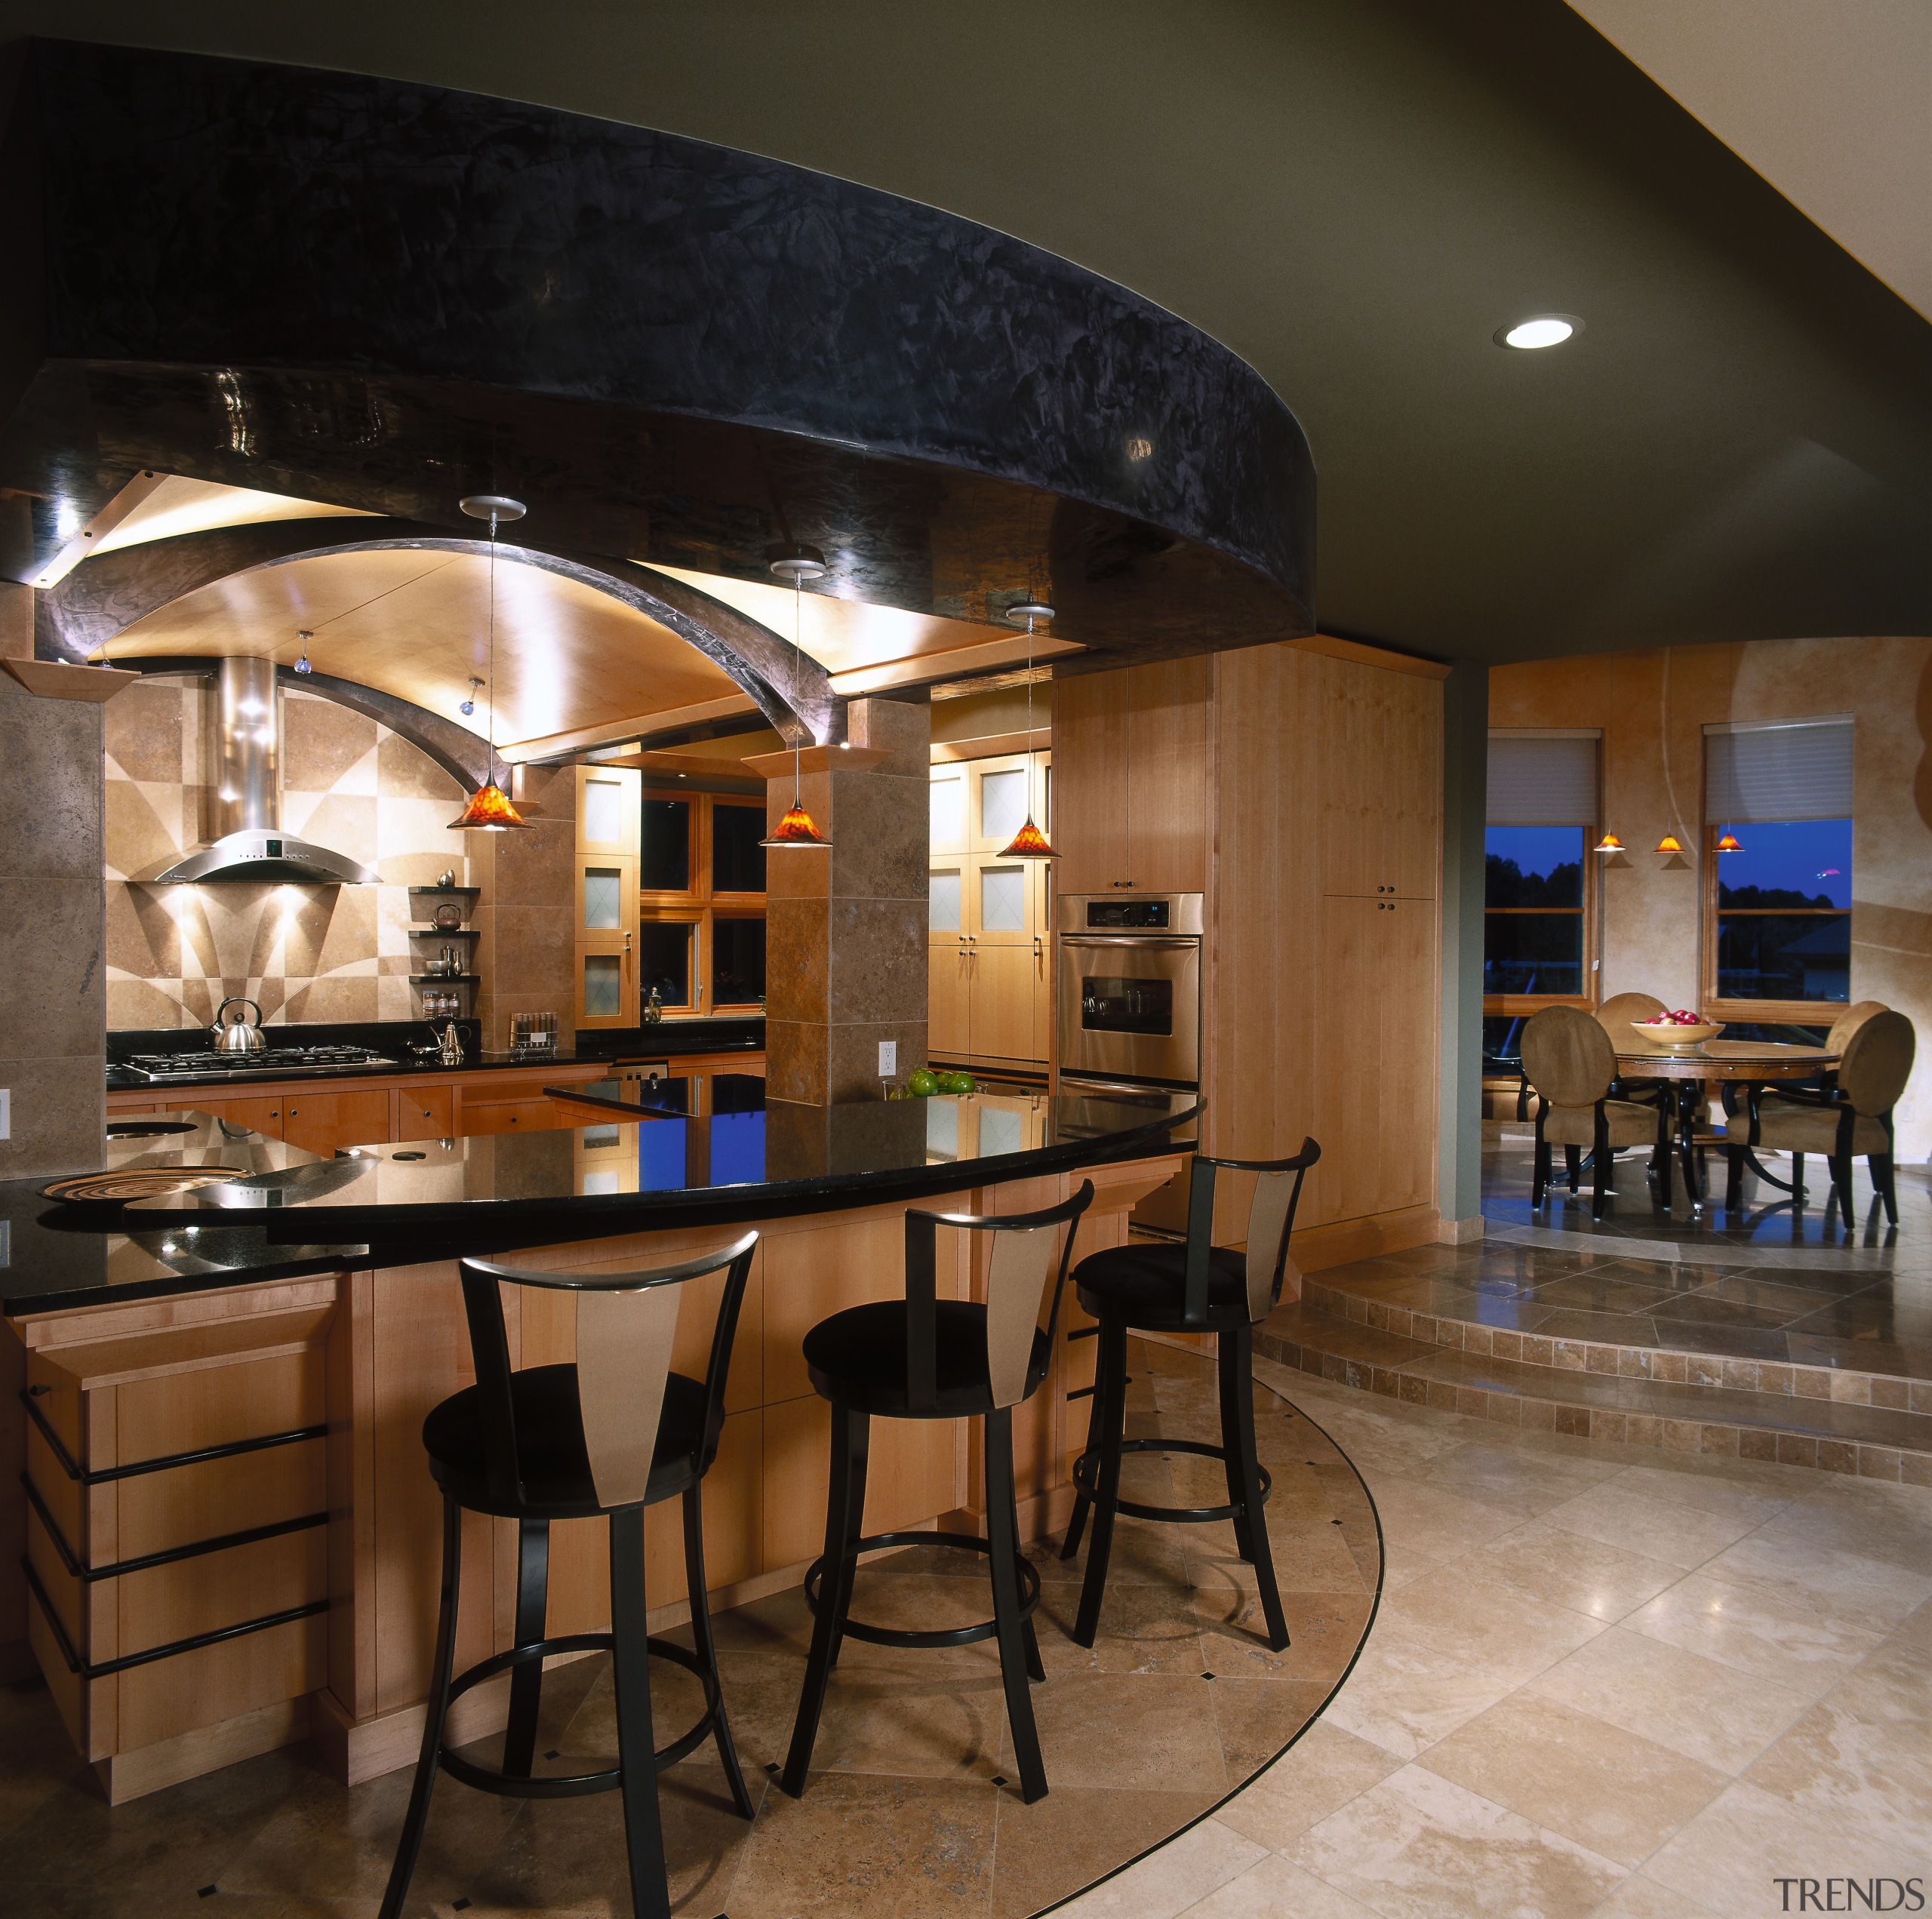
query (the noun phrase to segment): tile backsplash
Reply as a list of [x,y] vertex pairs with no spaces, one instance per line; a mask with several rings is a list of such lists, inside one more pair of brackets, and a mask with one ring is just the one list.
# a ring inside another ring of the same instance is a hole
[[207,684],[155,676],[128,688],[105,707],[107,1000],[109,1029],[205,1026],[223,998],[239,995],[257,1001],[267,1023],[411,1019],[420,1010],[411,985],[409,885],[431,884],[449,867],[468,881],[464,835],[446,830],[465,797],[457,781],[410,743],[373,720],[309,693],[282,692],[281,826],[377,867],[378,887],[147,884],[139,879],[207,839]]

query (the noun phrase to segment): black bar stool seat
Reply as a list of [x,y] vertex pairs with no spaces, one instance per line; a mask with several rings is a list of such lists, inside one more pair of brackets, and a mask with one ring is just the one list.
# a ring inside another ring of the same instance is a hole
[[[1078,1302],[1099,1323],[1096,1373],[1087,1443],[1072,1471],[1076,1498],[1060,1557],[1074,1558],[1091,1514],[1094,1530],[1073,1639],[1091,1648],[1098,1631],[1115,1518],[1119,1514],[1167,1524],[1232,1523],[1240,1558],[1254,1566],[1272,1650],[1290,1643],[1263,1512],[1272,1480],[1257,1456],[1253,1414],[1252,1330],[1279,1299],[1295,1212],[1306,1173],[1320,1158],[1320,1146],[1308,1138],[1297,1155],[1274,1161],[1238,1161],[1196,1155],[1192,1162],[1187,1238],[1184,1245],[1134,1243],[1089,1255],[1072,1275]],[[1221,1431],[1220,1444],[1168,1438],[1126,1439],[1127,1337],[1132,1332],[1215,1333]],[[1200,1507],[1163,1507],[1123,1499],[1118,1487],[1124,1456],[1186,1453],[1219,1461],[1226,1469],[1226,1502]],[[1257,1175],[1244,1249],[1237,1251],[1212,1244],[1215,1179],[1220,1170]]]
[[1245,1255],[1226,1248],[1212,1248],[1209,1251],[1205,1310],[1201,1326],[1188,1323],[1185,1302],[1186,1249],[1182,1246],[1142,1242],[1099,1253],[1083,1261],[1073,1274],[1076,1297],[1095,1319],[1124,1315],[1136,1329],[1146,1330],[1201,1330],[1250,1323]]
[[[499,1516],[549,1521],[598,1516],[608,1509],[598,1502],[586,1439],[577,1367],[568,1363],[516,1370],[509,1382],[521,1469],[520,1498],[499,1501],[491,1491],[485,1431],[493,1416],[488,1395],[482,1385],[468,1387],[438,1404],[425,1419],[423,1438],[433,1479],[468,1510]],[[677,1496],[703,1477],[700,1466],[706,1413],[706,1392],[702,1382],[675,1372],[668,1375],[645,1505]]]
[[[821,1396],[867,1414],[889,1417],[964,1417],[984,1415],[995,1410],[986,1352],[987,1307],[975,1302],[934,1301],[934,1379],[931,1407],[915,1413],[908,1362],[908,1309],[905,1301],[878,1302],[843,1310],[813,1327],[801,1347],[813,1387]],[[1028,1376],[1044,1376],[1050,1349],[1045,1333],[1036,1329],[1027,1358]]]
[[[621,1793],[633,1910],[638,1919],[670,1919],[656,1775],[712,1739],[737,1812],[754,1817],[726,1717],[707,1607],[700,1488],[718,1448],[731,1351],[758,1235],[668,1269],[619,1273],[523,1270],[467,1258],[458,1262],[477,1382],[433,1407],[423,1428],[430,1473],[443,1493],[442,1573],[437,1636],[421,1751],[380,1919],[401,1919],[438,1771],[494,1795],[549,1800],[614,1790]],[[544,1659],[601,1650],[611,1654],[619,1762],[588,1773],[538,1775],[534,1770]],[[512,1647],[456,1675],[454,1671],[464,1510],[518,1521],[517,1588]],[[546,1635],[550,1527],[555,1521],[598,1517],[608,1525],[611,1629],[605,1632]],[[645,1509],[671,1498],[680,1499],[694,1650],[648,1633],[645,1581]],[[577,1361],[514,1370],[500,1291],[503,1284],[570,1290],[577,1293]],[[451,1703],[477,1686],[507,1672],[512,1682],[500,1767],[486,1767],[448,1748],[445,1739]],[[671,1370],[683,1282],[724,1272],[703,1381]],[[654,1656],[674,1662],[700,1681],[705,1708],[692,1725],[661,1748],[653,1737],[648,1660]]]
[[[928,1650],[998,1639],[1004,1693],[1023,1798],[1030,1804],[1048,1791],[1028,1684],[1045,1678],[1030,1616],[1039,1596],[1038,1573],[1020,1554],[1011,1410],[1037,1391],[1047,1374],[1078,1221],[1093,1199],[1091,1181],[1065,1203],[1029,1214],[999,1217],[906,1212],[905,1297],[847,1309],[814,1325],[802,1343],[810,1379],[831,1407],[831,1456],[825,1551],[808,1571],[803,1588],[815,1622],[805,1680],[780,1788],[795,1798],[802,1795],[832,1671],[844,1638]],[[983,1417],[987,1537],[930,1531],[862,1533],[872,1417],[912,1419]],[[961,1627],[928,1631],[877,1626],[851,1615],[858,1559],[867,1551],[917,1544],[983,1553],[989,1560],[994,1616]],[[937,1298],[937,1231],[941,1226],[992,1238],[983,1302]]]

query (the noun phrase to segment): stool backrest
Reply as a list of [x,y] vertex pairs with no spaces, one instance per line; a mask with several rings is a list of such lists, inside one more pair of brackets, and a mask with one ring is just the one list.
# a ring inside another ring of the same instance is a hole
[[[1044,1329],[1050,1355],[1079,1218],[1091,1204],[1095,1189],[1086,1180],[1069,1199],[1049,1208],[1017,1216],[946,1215],[909,1210],[905,1216],[907,1374],[909,1404],[915,1412],[937,1410],[937,1234],[940,1226],[995,1235],[988,1267],[986,1332],[988,1371],[995,1408],[1018,1404],[1038,1389],[1044,1372],[1033,1364],[1035,1333]],[[1041,1309],[1047,1302],[1051,1279],[1051,1302],[1042,1329]]]
[[616,1273],[522,1269],[466,1257],[459,1262],[466,1314],[478,1385],[486,1401],[483,1428],[487,1477],[492,1499],[521,1501],[521,1472],[510,1362],[500,1290],[503,1284],[577,1292],[577,1373],[584,1440],[598,1502],[607,1508],[634,1504],[645,1498],[660,1428],[684,1282],[726,1272],[704,1377],[705,1416],[696,1463],[708,1468],[721,1433],[724,1385],[743,1297],[758,1235],[754,1232],[731,1244],[671,1267]]
[[1903,1014],[1891,1010],[1875,1013],[1857,1027],[1847,1044],[1837,1073],[1838,1089],[1859,1113],[1875,1117],[1890,1112],[1906,1084],[1914,1062],[1916,1037],[1911,1021]]
[[1552,1106],[1569,1108],[1593,1106],[1606,1096],[1617,1072],[1616,1049],[1602,1025],[1594,1016],[1573,1007],[1557,1006],[1543,1008],[1529,1019],[1521,1035],[1521,1055],[1526,1077],[1534,1090]]
[[1220,1170],[1254,1172],[1257,1176],[1250,1206],[1245,1250],[1245,1275],[1249,1318],[1254,1324],[1265,1318],[1280,1297],[1293,1223],[1306,1173],[1321,1158],[1321,1148],[1312,1137],[1305,1137],[1302,1149],[1291,1158],[1269,1161],[1244,1161],[1195,1155],[1192,1161],[1183,1312],[1184,1323],[1206,1324],[1216,1178]]

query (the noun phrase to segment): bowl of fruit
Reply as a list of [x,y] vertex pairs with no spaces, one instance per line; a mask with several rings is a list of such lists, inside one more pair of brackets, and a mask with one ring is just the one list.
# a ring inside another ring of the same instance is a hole
[[1672,1050],[1685,1050],[1713,1038],[1724,1029],[1723,1023],[1707,1022],[1687,1010],[1681,1009],[1663,1013],[1646,1022],[1631,1023],[1631,1029],[1648,1045]]

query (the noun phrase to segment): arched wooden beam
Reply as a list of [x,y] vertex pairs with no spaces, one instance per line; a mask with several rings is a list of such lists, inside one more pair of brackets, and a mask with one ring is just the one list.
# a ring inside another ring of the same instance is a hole
[[[277,669],[279,686],[312,694],[371,718],[415,747],[469,789],[474,789],[488,776],[501,785],[508,773],[508,763],[497,756],[493,761],[487,743],[471,732],[426,708],[377,688],[321,672],[297,673],[290,666]],[[219,661],[208,656],[139,656],[125,662],[125,667],[146,676],[214,678]]]
[[[275,521],[210,530],[120,548],[84,561],[54,587],[35,592],[35,654],[44,659],[82,662],[146,615],[219,580],[307,558],[356,552],[417,550],[487,555],[490,543],[413,521],[355,517]],[[802,721],[816,742],[829,743],[842,728],[842,710],[823,667],[758,621],[684,583],[626,560],[574,553],[529,536],[519,527],[514,538],[499,539],[499,559],[534,567],[598,592],[657,621],[719,666],[782,734]]]

